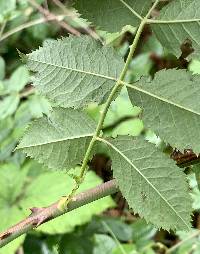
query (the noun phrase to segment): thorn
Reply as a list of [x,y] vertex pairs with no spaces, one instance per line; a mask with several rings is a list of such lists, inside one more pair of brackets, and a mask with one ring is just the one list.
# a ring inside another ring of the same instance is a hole
[[31,209],[30,207],[31,213],[32,216],[34,214],[40,212],[44,209],[42,208],[32,207]]
[[17,51],[21,59],[22,63],[26,63],[28,58],[29,57],[25,56],[27,55],[21,52],[17,49]]
[[42,216],[42,217],[38,219],[38,221],[32,223],[33,226],[36,227],[37,227],[46,222],[52,219],[54,217],[50,217]]

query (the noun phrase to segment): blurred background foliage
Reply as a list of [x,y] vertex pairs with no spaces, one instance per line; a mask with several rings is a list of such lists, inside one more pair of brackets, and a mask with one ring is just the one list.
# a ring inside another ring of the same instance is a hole
[[[106,44],[115,48],[125,60],[136,29],[130,26],[124,27],[121,32],[112,34],[89,27],[89,23],[79,17],[75,10],[67,8],[68,4],[64,1],[52,0],[0,0],[0,219],[0,232],[16,223],[30,213],[29,208],[35,206],[46,206],[69,192],[73,184],[73,179],[64,172],[50,171],[15,149],[26,128],[30,121],[49,114],[52,106],[47,100],[36,92],[32,85],[31,75],[20,59],[18,52],[28,53],[37,48],[46,41],[68,35],[68,29],[77,34],[83,33],[98,37]],[[174,253],[180,254],[193,253],[200,253],[200,239],[199,235],[200,223],[199,211],[200,207],[200,194],[199,190],[200,180],[200,169],[198,164],[188,168],[188,178],[193,199],[194,217],[194,230],[187,233],[177,232],[176,236],[173,232],[159,231],[141,219],[129,209],[127,204],[120,193],[111,197],[107,197],[54,220],[19,238],[0,250],[0,254],[137,254]],[[178,59],[164,50],[147,25],[143,33],[136,53],[130,65],[126,78],[128,82],[137,81],[142,75],[153,76],[156,71],[167,68],[186,68],[194,74],[200,74],[200,61],[196,59],[189,62],[182,56]],[[152,131],[146,129],[140,117],[142,113],[141,108],[131,106],[126,89],[123,89],[118,97],[111,105],[104,124],[104,131],[106,135],[114,137],[125,134],[136,136],[141,134],[165,152],[168,151],[168,146],[161,141]],[[102,146],[102,152],[93,157],[90,163],[90,170],[86,176],[86,180],[79,191],[87,189],[112,178],[112,173],[110,167],[110,159],[106,156],[106,151]],[[97,122],[103,105],[90,104],[85,111]],[[70,171],[79,171],[78,167]]]

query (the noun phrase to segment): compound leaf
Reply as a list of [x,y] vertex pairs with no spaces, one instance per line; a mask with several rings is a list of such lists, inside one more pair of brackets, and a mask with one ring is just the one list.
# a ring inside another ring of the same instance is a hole
[[128,202],[131,208],[148,222],[152,223],[158,227],[161,227],[167,230],[190,230],[190,215],[192,210],[191,199],[188,191],[189,187],[187,186],[185,174],[175,165],[173,161],[168,158],[151,144],[141,138],[136,139],[128,136],[122,136],[110,141],[110,152],[112,160],[112,166],[115,179],[116,178],[122,193]]
[[55,108],[48,117],[44,117],[34,121],[29,127],[18,147],[23,149],[27,154],[27,155],[36,159],[40,162],[43,163],[49,167],[58,169],[62,169],[66,168],[69,169],[78,164],[81,163],[81,159],[82,160],[95,129],[95,124],[85,113],[77,111],[71,109]]
[[119,1],[113,0],[100,0],[102,1],[95,0],[91,1],[85,0],[76,0],[74,6],[82,15],[82,17],[88,19],[93,24],[98,26],[104,30],[111,32],[116,32],[121,31],[122,27],[126,25],[130,25],[135,26],[139,25],[141,19],[133,13],[133,9],[139,16],[145,16],[147,13],[151,5],[151,1],[149,0],[139,1],[141,0],[129,0],[123,1],[117,0]]
[[43,47],[27,55],[27,64],[29,69],[35,73],[34,80],[34,84],[39,91],[49,99],[58,105],[66,108],[70,107],[81,108],[91,102],[95,102],[99,103],[103,102],[108,95],[123,67],[123,60],[111,47],[104,47],[99,43],[87,36],[77,37],[70,36],[70,37],[60,40],[46,42]]
[[193,56],[200,57],[200,32],[199,34],[200,28],[200,1],[194,0],[183,0],[185,1],[174,0],[161,10],[160,14],[158,18],[160,20],[166,20],[162,23],[153,24],[152,27],[157,37],[164,47],[174,54],[178,57],[181,55],[181,45],[186,43],[190,41],[194,50]]
[[152,129],[165,141],[182,151],[186,148],[191,148],[196,152],[200,152],[200,132],[199,128],[200,124],[200,76],[191,74],[191,73],[184,70],[177,70],[164,70],[157,73],[152,81],[148,80],[147,78],[143,78],[131,87],[134,89],[128,88],[129,96],[133,104],[139,106],[143,109],[143,118],[146,126]]

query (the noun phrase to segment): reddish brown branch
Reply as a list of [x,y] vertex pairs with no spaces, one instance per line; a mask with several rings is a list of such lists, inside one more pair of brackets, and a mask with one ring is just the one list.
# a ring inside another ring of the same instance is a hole
[[28,0],[29,3],[33,6],[48,19],[51,19],[56,21],[59,25],[72,34],[77,35],[75,36],[80,36],[80,32],[75,29],[65,22],[57,19],[57,16],[52,13],[48,10],[39,5],[35,0]]
[[28,217],[17,224],[11,227],[4,232],[0,234],[0,247],[4,246],[18,237],[26,233],[32,229],[38,227],[38,226],[47,222],[75,209],[99,199],[112,194],[118,191],[118,187],[116,181],[117,180],[111,180],[96,187],[89,190],[83,192],[74,196],[67,206],[66,210],[62,211],[58,208],[58,204],[60,200],[47,207],[41,208],[31,208],[31,213]]

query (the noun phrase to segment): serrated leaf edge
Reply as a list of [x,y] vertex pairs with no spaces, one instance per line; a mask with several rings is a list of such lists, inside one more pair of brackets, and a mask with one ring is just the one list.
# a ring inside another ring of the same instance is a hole
[[160,193],[152,184],[140,171],[129,159],[129,158],[126,157],[121,151],[108,141],[104,139],[100,138],[98,138],[98,140],[108,145],[109,146],[118,153],[133,167],[145,180],[158,194],[166,203],[172,210],[176,215],[184,224],[188,229],[189,231],[190,229],[190,227],[185,221],[176,211],[171,205]]

